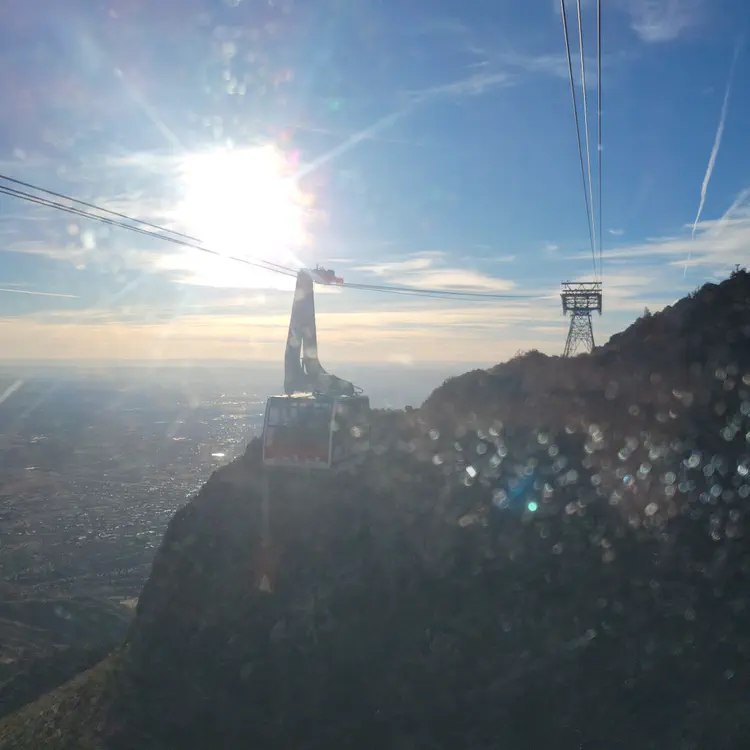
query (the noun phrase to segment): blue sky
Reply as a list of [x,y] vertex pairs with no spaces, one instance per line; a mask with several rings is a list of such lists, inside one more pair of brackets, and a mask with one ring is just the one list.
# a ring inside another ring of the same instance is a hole
[[[362,362],[492,364],[530,347],[560,353],[567,325],[557,298],[560,280],[588,278],[592,268],[559,6],[556,2],[348,0],[253,2],[249,0],[115,0],[107,5],[90,0],[43,4],[6,0],[0,12],[0,172],[195,235],[218,250],[293,266],[327,264],[348,281],[515,292],[544,299],[458,302],[344,291],[322,293],[318,302],[321,355],[325,362]],[[657,310],[705,281],[721,278],[750,255],[750,50],[746,39],[750,7],[744,0],[603,0],[603,235],[605,314],[594,322],[599,342],[626,326],[647,307]],[[289,280],[0,196],[0,347],[9,359],[281,359],[291,298]],[[582,0],[592,146],[595,161],[596,30],[594,1]],[[567,0],[576,78],[580,84],[575,2]],[[704,183],[705,201],[693,233]]]

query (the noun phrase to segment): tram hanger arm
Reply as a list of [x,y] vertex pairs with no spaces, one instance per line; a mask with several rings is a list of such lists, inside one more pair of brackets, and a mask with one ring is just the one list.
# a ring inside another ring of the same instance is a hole
[[329,395],[354,395],[356,389],[352,383],[327,372],[320,363],[318,353],[314,295],[314,282],[328,284],[344,282],[332,270],[317,268],[312,270],[302,269],[298,272],[289,328],[285,356],[285,393],[290,394],[304,392]]

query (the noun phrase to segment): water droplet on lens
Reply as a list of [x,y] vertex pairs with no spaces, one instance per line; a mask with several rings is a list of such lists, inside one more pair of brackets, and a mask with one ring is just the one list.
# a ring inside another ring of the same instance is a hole
[[507,507],[508,503],[508,499],[507,494],[504,490],[500,489],[496,489],[493,493],[492,501],[498,508],[503,508]]

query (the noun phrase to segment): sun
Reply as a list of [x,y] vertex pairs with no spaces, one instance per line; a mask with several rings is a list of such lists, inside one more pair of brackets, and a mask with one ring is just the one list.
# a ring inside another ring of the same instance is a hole
[[[311,198],[302,191],[294,177],[294,166],[290,158],[272,144],[244,149],[219,149],[188,155],[181,160],[180,171],[181,197],[175,217],[188,233],[199,238],[205,246],[222,254],[264,260],[290,267],[297,267],[296,252],[309,242],[308,225]],[[230,262],[212,261],[204,254],[201,271],[209,285],[225,286],[239,284],[242,277],[257,279],[258,273],[250,267]],[[212,283],[204,274],[215,277]]]

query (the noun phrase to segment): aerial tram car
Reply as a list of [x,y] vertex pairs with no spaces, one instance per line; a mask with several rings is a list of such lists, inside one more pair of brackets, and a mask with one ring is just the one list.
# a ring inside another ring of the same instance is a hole
[[341,469],[358,463],[370,449],[370,399],[351,383],[327,372],[320,363],[318,356],[314,298],[314,284],[340,284],[344,282],[330,270],[317,268],[313,270],[303,269],[298,272],[287,340],[284,367],[284,395],[272,396],[267,400],[263,431],[263,462],[264,466],[288,469],[319,470]]

